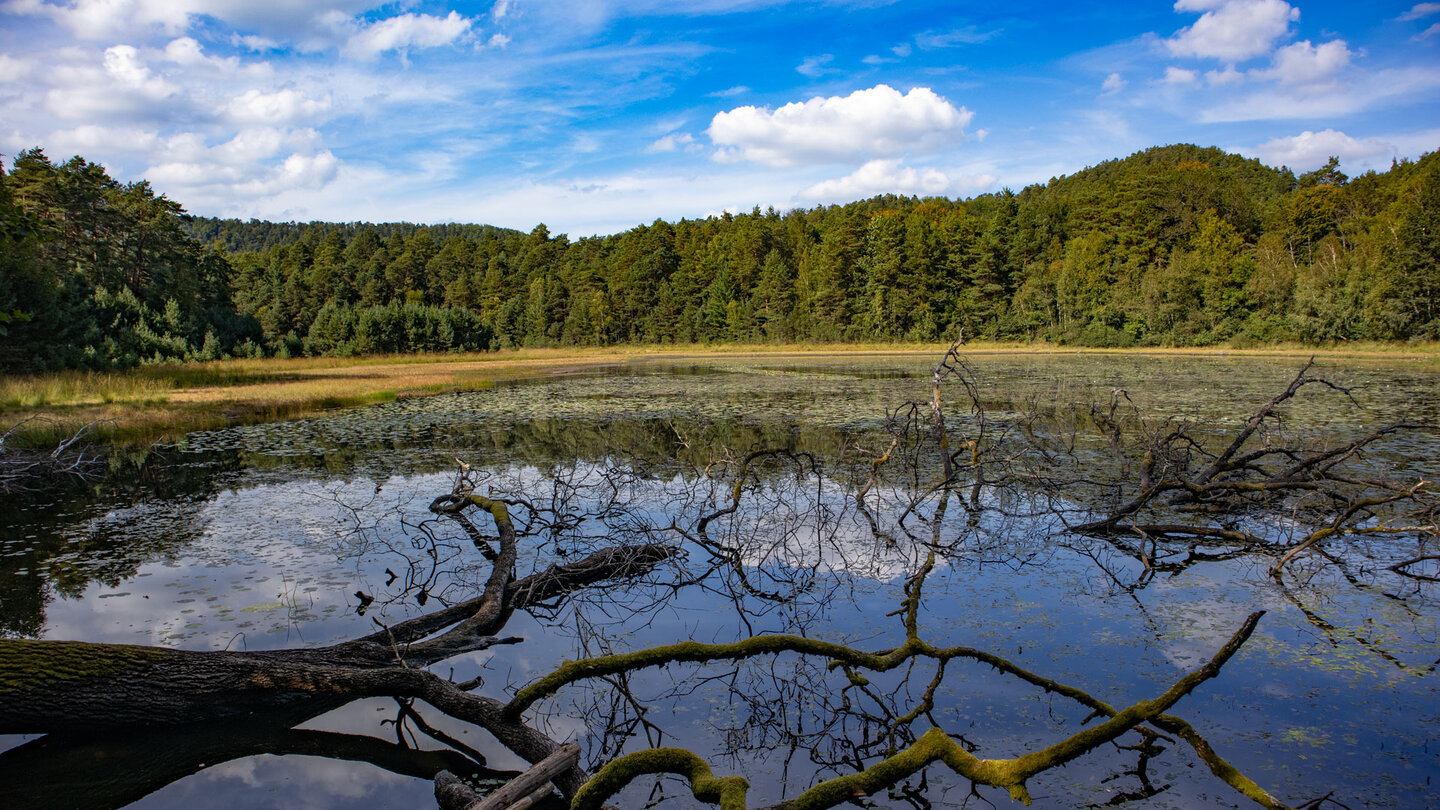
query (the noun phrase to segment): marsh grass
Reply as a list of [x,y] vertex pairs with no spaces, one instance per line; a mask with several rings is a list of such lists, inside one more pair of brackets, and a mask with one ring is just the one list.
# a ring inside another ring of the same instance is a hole
[[[189,431],[230,424],[291,418],[320,411],[387,401],[402,397],[481,389],[503,380],[623,363],[689,357],[756,357],[932,354],[939,358],[947,348],[940,344],[801,344],[775,345],[664,345],[588,348],[533,348],[484,353],[225,360],[200,363],[151,365],[118,372],[75,371],[0,377],[0,433],[29,416],[44,417],[23,427],[12,440],[37,446],[67,438],[84,425],[95,423],[87,435],[96,442],[135,443],[175,438]],[[1009,342],[972,344],[965,351],[972,354],[1100,354],[1364,357],[1413,363],[1424,369],[1440,368],[1440,343],[1402,344],[1356,344],[1327,348],[1287,345],[1251,349],[1213,348],[1101,349]]]
[[149,404],[163,402],[173,386],[163,380],[127,372],[97,372],[66,371],[46,374],[0,378],[0,409],[7,411],[86,405],[122,403],[136,403]]

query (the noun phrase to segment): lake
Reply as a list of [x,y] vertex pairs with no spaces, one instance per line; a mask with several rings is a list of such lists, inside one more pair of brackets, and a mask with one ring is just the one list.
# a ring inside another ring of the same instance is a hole
[[[616,542],[688,532],[685,558],[632,584],[589,590],[564,603],[518,615],[504,631],[525,641],[459,657],[435,669],[458,680],[483,676],[481,692],[502,699],[566,659],[677,641],[727,642],[757,633],[788,632],[883,651],[906,638],[896,608],[929,549],[939,549],[916,621],[930,643],[976,647],[1120,707],[1155,696],[1212,655],[1253,610],[1267,610],[1255,634],[1221,672],[1173,708],[1239,769],[1292,806],[1328,795],[1352,808],[1431,805],[1440,768],[1440,585],[1422,564],[1403,577],[1386,565],[1435,552],[1434,538],[1414,533],[1348,539],[1299,558],[1278,583],[1269,573],[1275,555],[1200,545],[1146,567],[1117,544],[1066,536],[1060,521],[1088,485],[1059,491],[1013,463],[1009,488],[982,493],[973,514],[915,501],[927,481],[889,466],[857,510],[853,495],[903,423],[905,402],[929,403],[933,355],[674,359],[613,366],[453,395],[409,399],[297,420],[194,433],[175,445],[121,453],[97,486],[6,504],[0,531],[0,635],[249,651],[329,644],[470,594],[489,572],[481,555],[426,507],[451,488],[462,460],[487,490],[525,499],[531,535],[521,541],[520,576]],[[388,698],[358,701],[286,733],[240,727],[84,743],[0,737],[0,794],[31,807],[265,807],[434,806],[430,778],[445,756],[397,753],[395,741],[430,751],[442,748]],[[866,736],[922,699],[935,670],[928,662],[874,677],[863,688],[800,656],[767,656],[738,663],[680,664],[566,689],[526,715],[556,739],[581,741],[589,764],[650,744],[681,745],[706,756],[718,775],[745,774],[753,806],[784,799],[887,748]],[[1119,388],[1147,420],[1193,420],[1197,437],[1232,431],[1297,374],[1296,359],[1060,354],[974,355],[975,392],[995,430],[1020,443],[1028,430],[1069,451],[1074,482],[1110,463],[1102,440],[1063,434],[1070,405],[1110,402]],[[1253,807],[1209,773],[1186,744],[1163,739],[1142,753],[1109,745],[1030,782],[1035,806]],[[1350,389],[1349,395],[1312,385],[1287,404],[1272,441],[1337,444],[1390,421],[1440,422],[1440,371],[1431,363],[1331,360],[1319,372]],[[1075,733],[1089,711],[973,661],[955,660],[933,690],[930,715],[980,756],[1011,757]],[[1435,479],[1440,435],[1407,430],[1356,460],[1397,480]],[[729,484],[712,473],[763,447],[787,452],[756,461],[740,508],[711,522],[710,536],[737,553],[724,563],[694,537],[695,518],[725,505]],[[882,807],[960,806],[970,786],[938,765],[873,802]],[[479,731],[422,709],[429,723],[503,770],[522,764]],[[631,785],[616,805],[697,806],[677,780]],[[950,431],[959,438],[980,424],[958,386],[946,390]],[[1288,536],[1301,514],[1234,524],[1269,539]],[[981,788],[985,800],[1008,803],[1003,791]]]

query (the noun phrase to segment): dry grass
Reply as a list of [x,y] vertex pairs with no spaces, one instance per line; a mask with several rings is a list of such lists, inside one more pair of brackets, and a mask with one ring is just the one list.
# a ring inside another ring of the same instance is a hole
[[[106,420],[93,435],[108,441],[150,441],[208,427],[297,416],[316,411],[421,395],[486,387],[495,381],[640,360],[691,357],[853,356],[926,353],[943,354],[944,344],[843,344],[639,346],[574,349],[529,349],[488,353],[242,360],[150,366],[123,372],[69,372],[0,378],[0,430],[33,415],[44,418],[28,436],[15,440],[42,443],[95,420]],[[1440,344],[1364,344],[1325,349],[1295,345],[1248,349],[1206,348],[1100,350],[1043,344],[979,343],[966,348],[971,354],[1093,354],[1277,356],[1353,358],[1414,362],[1427,369],[1440,369]]]

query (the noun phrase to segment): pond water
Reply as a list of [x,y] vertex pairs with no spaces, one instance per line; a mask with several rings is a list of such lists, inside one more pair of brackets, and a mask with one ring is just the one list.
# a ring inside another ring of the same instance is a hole
[[[908,400],[928,402],[933,356],[700,359],[622,365],[460,394],[404,400],[292,421],[194,433],[175,445],[115,459],[113,475],[91,490],[43,496],[0,506],[0,636],[164,645],[192,649],[269,649],[330,644],[423,611],[422,600],[461,600],[487,573],[483,559],[426,511],[432,497],[451,491],[459,458],[496,491],[588,511],[584,524],[550,528],[522,543],[521,575],[714,504],[694,470],[761,447],[789,449],[839,472],[817,479],[778,463],[755,483],[754,502],[727,519],[726,534],[785,537],[790,542],[749,548],[735,571],[716,573],[710,586],[672,592],[662,572],[632,586],[586,593],[555,609],[517,615],[504,632],[526,641],[460,657],[436,669],[458,680],[483,675],[483,693],[502,698],[570,657],[683,640],[728,641],[756,632],[793,632],[883,651],[905,639],[896,609],[921,556],[868,530],[861,514],[843,507],[867,466],[853,458],[885,451],[887,416]],[[1054,520],[1036,515],[991,528],[988,541],[945,553],[925,583],[920,633],[935,645],[971,645],[1120,707],[1157,695],[1216,651],[1252,610],[1268,610],[1254,636],[1220,674],[1175,706],[1221,755],[1292,805],[1328,795],[1350,807],[1432,806],[1440,770],[1440,592],[1433,581],[1396,576],[1375,562],[1415,555],[1418,537],[1379,539],[1353,560],[1342,547],[1304,565],[1280,587],[1267,573],[1273,558],[1239,553],[1180,566],[1135,588],[1142,567],[1105,546],[1054,542]],[[84,743],[0,736],[0,805],[38,807],[407,807],[433,806],[429,776],[446,761],[396,755],[396,702],[366,699],[311,721],[295,732],[233,728]],[[661,740],[705,754],[718,773],[748,776],[753,806],[797,795],[830,763],[850,762],[863,718],[842,718],[834,679],[822,663],[784,656],[722,666],[677,666],[635,673],[626,684]],[[1296,360],[1070,355],[974,356],[980,398],[998,419],[1038,406],[1107,401],[1121,387],[1145,414],[1236,426],[1296,375]],[[932,715],[982,756],[1011,757],[1074,733],[1089,712],[974,662],[954,661],[937,691]],[[1331,440],[1395,420],[1440,421],[1440,371],[1432,365],[1335,361],[1324,372],[1352,392],[1314,391],[1284,407],[1286,435],[1301,441]],[[1037,807],[1101,806],[1142,790],[1134,752],[1107,746],[1030,784]],[[529,715],[555,738],[582,741],[591,763],[614,751],[596,727],[634,714],[613,688],[569,688]],[[1144,776],[1158,792],[1128,807],[1246,806],[1244,799],[1212,776],[1185,745],[1166,742]],[[1389,443],[1366,462],[1401,477],[1436,477],[1440,437],[1420,431]],[[881,807],[964,805],[970,786],[939,768],[872,802]],[[874,677],[878,705],[913,706],[934,668]],[[485,754],[493,768],[520,768],[520,761],[472,729],[427,713],[430,722]],[[616,800],[619,806],[691,806],[677,783],[635,785]],[[787,599],[736,596],[737,575]],[[1004,793],[983,788],[983,799],[1004,805]],[[964,426],[969,408],[955,407],[954,424]],[[625,750],[645,746],[643,729]],[[376,598],[363,612],[357,592]]]

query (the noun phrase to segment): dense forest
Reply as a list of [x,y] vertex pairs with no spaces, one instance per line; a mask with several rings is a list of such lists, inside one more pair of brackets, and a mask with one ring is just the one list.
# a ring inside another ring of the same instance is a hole
[[1099,346],[1440,339],[1440,152],[1349,179],[1336,162],[1300,176],[1212,148],[1176,145],[1150,149],[1035,186],[962,200],[884,196],[844,205],[653,223],[614,235],[571,240],[540,225],[528,234],[484,225],[277,223],[194,218],[143,182],[120,183],[80,156],[56,165],[39,149],[20,153],[0,182],[0,363],[6,370],[121,366],[173,359],[642,343],[938,340],[965,326],[969,335]]

